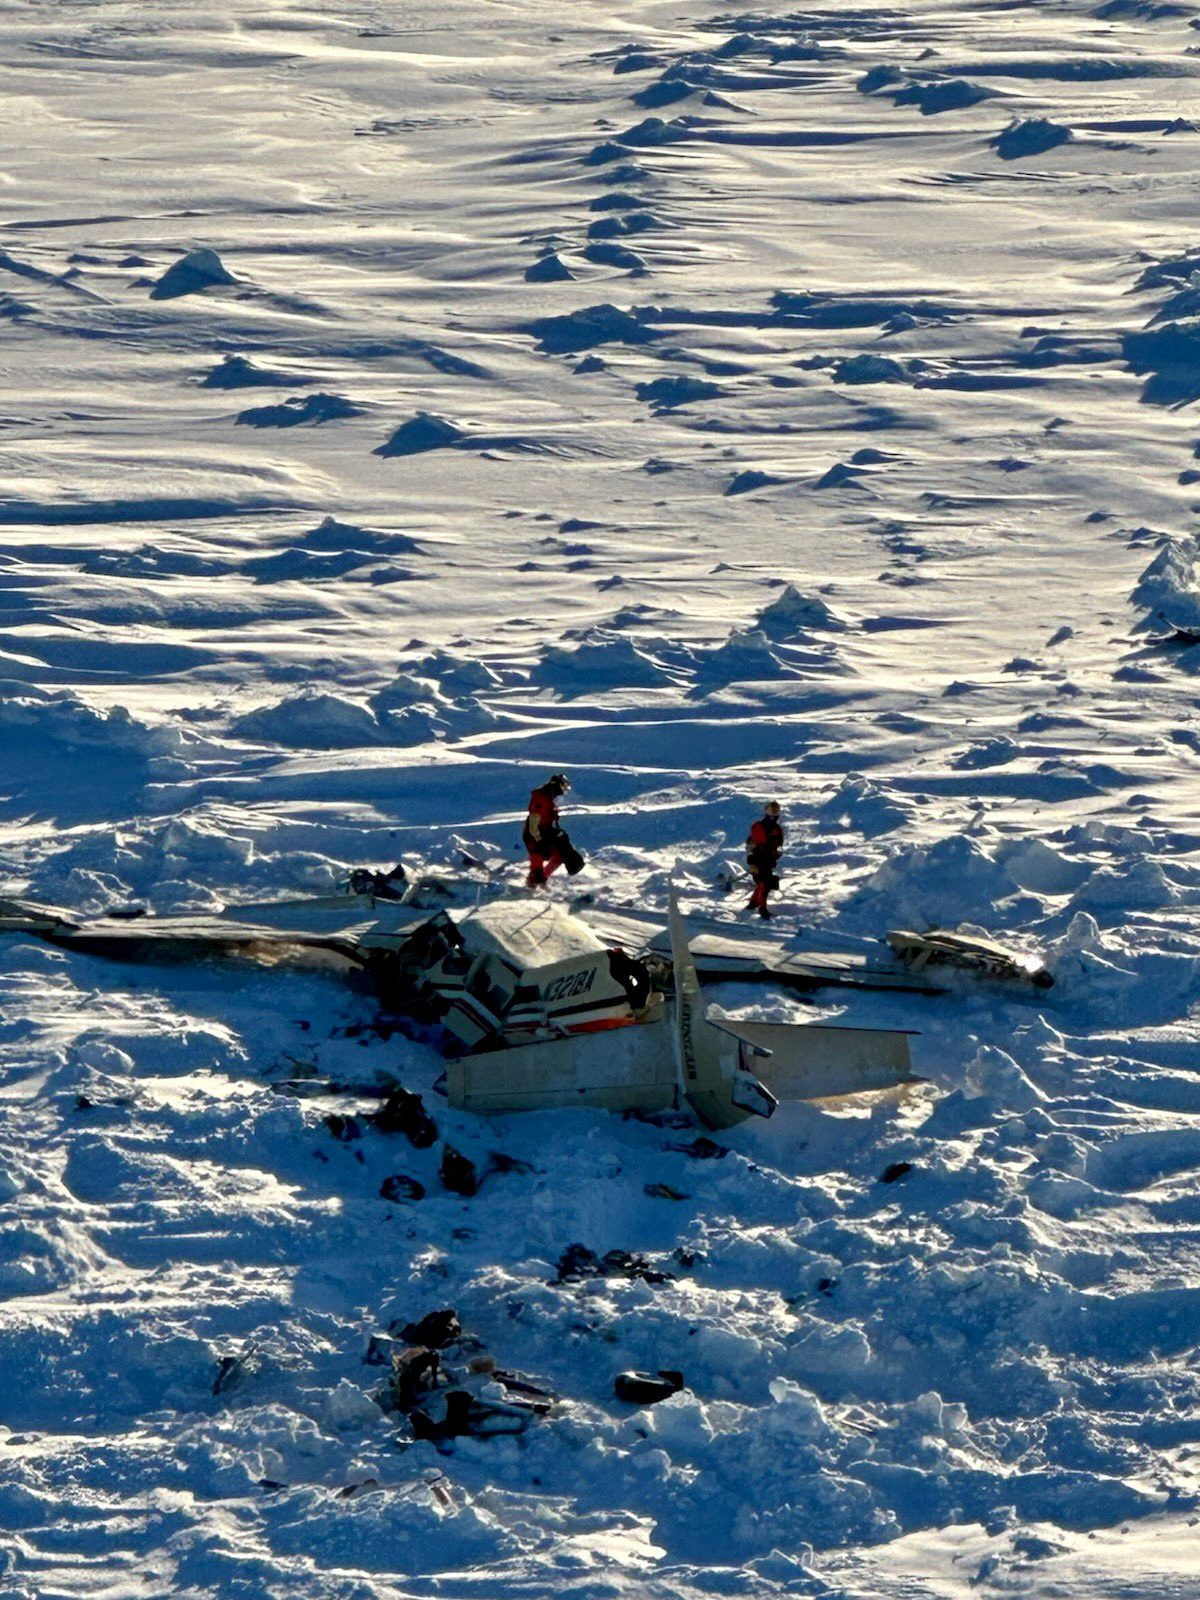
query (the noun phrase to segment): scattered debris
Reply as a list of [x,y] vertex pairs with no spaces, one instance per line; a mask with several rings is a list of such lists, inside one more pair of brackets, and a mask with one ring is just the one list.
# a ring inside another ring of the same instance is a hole
[[379,1480],[373,1477],[369,1477],[360,1481],[347,1484],[338,1492],[338,1499],[347,1499],[352,1498],[360,1494],[380,1487]]
[[444,1308],[429,1313],[417,1322],[408,1324],[399,1330],[399,1337],[413,1344],[422,1345],[432,1349],[443,1349],[460,1341],[464,1333],[456,1312],[453,1308]]
[[662,1369],[655,1374],[633,1371],[619,1372],[614,1381],[614,1391],[617,1398],[633,1404],[642,1405],[657,1403],[682,1390],[685,1386],[683,1374],[677,1370]]
[[[880,1176],[879,1182],[889,1184],[899,1180],[914,1169],[912,1163],[903,1160],[890,1163]],[[818,1288],[823,1287],[819,1283]]]
[[390,1366],[388,1380],[374,1398],[385,1413],[399,1412],[406,1416],[415,1436],[443,1447],[462,1436],[485,1437],[524,1432],[535,1418],[548,1415],[554,1400],[553,1393],[525,1374],[501,1370],[489,1354],[480,1352],[479,1341],[464,1333],[455,1311],[444,1307],[398,1329],[398,1338],[412,1343],[394,1344],[382,1335],[373,1336],[364,1360],[367,1364]]
[[682,1201],[692,1198],[689,1194],[663,1182],[653,1182],[643,1185],[643,1191],[648,1197],[666,1199],[676,1201]]
[[379,1193],[384,1200],[391,1202],[416,1201],[424,1198],[426,1194],[425,1186],[417,1180],[405,1174],[392,1174],[382,1181]]
[[702,1134],[688,1144],[669,1144],[665,1147],[671,1151],[684,1154],[694,1159],[722,1159],[729,1154],[728,1148],[719,1144]]
[[436,1142],[438,1135],[437,1123],[427,1111],[420,1096],[402,1088],[397,1088],[390,1094],[382,1107],[369,1118],[377,1129],[386,1133],[402,1133],[416,1149],[428,1148]]
[[397,1342],[390,1335],[374,1334],[370,1339],[367,1349],[362,1359],[364,1365],[385,1366],[390,1364]]
[[675,1280],[673,1274],[654,1267],[644,1256],[617,1249],[610,1250],[600,1257],[587,1247],[577,1243],[567,1247],[558,1263],[556,1283],[577,1282],[596,1277],[640,1279],[652,1285]]
[[80,1092],[75,1097],[75,1110],[79,1112],[93,1111],[106,1112],[124,1112],[134,1107],[136,1103],[134,1096],[120,1094],[109,1096],[101,1100],[93,1098],[86,1093]]
[[537,1416],[545,1415],[550,1409],[550,1400],[529,1403],[490,1399],[478,1396],[465,1389],[453,1389],[436,1396],[425,1406],[410,1413],[409,1419],[416,1437],[441,1444],[463,1436],[483,1438],[524,1433]]
[[440,1353],[423,1346],[413,1345],[394,1351],[391,1358],[391,1372],[382,1397],[383,1409],[407,1412],[414,1408],[436,1384],[440,1366]]
[[330,1079],[311,1077],[307,1077],[273,1080],[268,1085],[270,1092],[299,1099],[315,1098],[345,1091],[343,1086]]
[[443,1153],[439,1171],[441,1182],[446,1189],[467,1197],[474,1196],[478,1191],[480,1180],[476,1164],[447,1142],[443,1148]]
[[537,1170],[532,1164],[524,1160],[510,1156],[503,1152],[493,1151],[489,1153],[487,1166],[480,1180],[491,1173],[508,1174],[532,1174]]
[[227,1355],[220,1357],[217,1363],[217,1369],[211,1391],[214,1396],[226,1394],[232,1391],[243,1381],[258,1350],[257,1344],[251,1343],[237,1356]]
[[368,895],[376,899],[401,901],[408,883],[407,871],[401,863],[386,872],[367,869],[357,869],[350,874],[346,884],[350,893],[357,895]]

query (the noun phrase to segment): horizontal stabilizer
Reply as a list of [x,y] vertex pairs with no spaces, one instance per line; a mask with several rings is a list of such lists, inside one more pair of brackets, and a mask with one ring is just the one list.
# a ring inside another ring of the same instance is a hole
[[909,1032],[722,1019],[715,1025],[765,1057],[755,1061],[755,1074],[774,1095],[787,1099],[817,1099],[880,1089],[915,1081],[911,1068]]

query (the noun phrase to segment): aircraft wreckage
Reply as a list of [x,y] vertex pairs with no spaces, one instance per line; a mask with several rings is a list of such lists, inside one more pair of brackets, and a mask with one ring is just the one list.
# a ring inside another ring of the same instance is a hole
[[[1042,986],[1053,980],[1040,962],[968,934],[889,934],[896,960],[881,961],[862,951],[799,950],[719,924],[689,933],[673,892],[667,918],[589,907],[574,912],[550,901],[499,897],[468,909],[430,902],[429,884],[399,885],[397,878],[363,873],[340,895],[232,907],[214,915],[158,917],[137,912],[89,919],[25,902],[0,900],[0,931],[37,936],[57,945],[121,959],[178,961],[222,954],[293,960],[314,953],[370,975],[388,1012],[439,1025],[447,1056],[446,1089],[451,1106],[483,1114],[576,1106],[655,1113],[687,1105],[708,1128],[727,1128],[751,1115],[770,1116],[781,1099],[820,1099],[914,1082],[907,1031],[710,1017],[703,996],[703,981],[762,979],[806,991],[828,987],[939,992],[929,967],[950,966]],[[446,900],[445,884],[436,886],[431,898]]]

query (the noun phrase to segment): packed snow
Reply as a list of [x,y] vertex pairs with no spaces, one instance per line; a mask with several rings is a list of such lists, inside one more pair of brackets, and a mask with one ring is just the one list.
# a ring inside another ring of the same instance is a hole
[[[520,828],[530,787],[567,770],[570,831],[590,864],[550,896],[662,912],[673,878],[692,917],[746,927],[741,841],[765,798],[780,799],[789,836],[773,935],[880,955],[888,927],[968,926],[1049,956],[1052,991],[956,980],[944,995],[710,991],[723,1010],[911,1029],[918,1086],[868,1099],[793,1105],[708,1141],[688,1116],[645,1121],[577,1109],[481,1121],[447,1109],[430,1040],[380,1025],[378,999],[330,969],[238,961],[137,966],[0,935],[0,1585],[7,1600],[195,1596],[257,1600],[750,1595],[1200,1597],[1200,719],[1197,157],[1200,12],[1186,0],[724,10],[712,0],[437,0],[182,6],[163,0],[44,0],[0,15],[0,78],[10,132],[0,183],[4,398],[0,427],[0,892],[76,910],[181,912],[330,891],[356,867],[406,864],[458,882],[460,899],[522,891]],[[453,1306],[472,1348],[555,1398],[520,1436],[424,1440],[378,1402],[397,1330]],[[439,1130],[426,1148],[371,1121],[385,1081],[419,1093]],[[613,1393],[622,1371],[681,1372],[677,1393],[641,1407]],[[472,1197],[442,1181],[446,1145],[486,1174]]]

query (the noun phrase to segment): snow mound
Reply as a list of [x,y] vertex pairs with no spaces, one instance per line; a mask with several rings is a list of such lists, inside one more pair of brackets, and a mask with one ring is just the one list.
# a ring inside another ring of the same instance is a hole
[[1044,1095],[1009,1054],[996,1046],[981,1046],[966,1068],[965,1077],[967,1086],[976,1096],[988,1096],[997,1107],[1013,1111],[1024,1112],[1031,1110],[1045,1099]]
[[726,496],[734,496],[777,485],[785,480],[758,469],[747,469],[736,474],[729,482],[724,492]]
[[851,385],[903,382],[908,378],[905,367],[893,358],[861,353],[838,361],[833,372],[834,381]]
[[698,92],[700,86],[692,83],[673,70],[669,75],[630,96],[634,104],[647,109],[652,109],[673,104]]
[[625,634],[599,628],[592,630],[578,645],[550,647],[533,673],[536,682],[568,692],[609,687],[657,687],[674,681],[671,674],[660,662],[640,648]]
[[1094,871],[1075,893],[1070,903],[1072,908],[1084,911],[1113,912],[1123,910],[1150,910],[1166,908],[1181,900],[1180,890],[1167,876],[1162,866],[1156,861],[1144,857],[1116,866],[1103,866]]
[[384,444],[376,448],[374,454],[385,458],[406,456],[444,448],[451,448],[461,445],[466,437],[465,433],[453,423],[427,412],[418,412],[414,417],[399,426]]
[[150,724],[136,717],[123,705],[100,708],[91,706],[69,690],[46,691],[31,685],[0,685],[0,732],[13,772],[28,778],[42,760],[60,752],[102,750],[117,758],[108,775],[115,781],[122,773],[126,779],[138,768],[127,765],[132,757],[138,762],[158,765],[164,761],[212,753],[212,746],[194,731],[173,722]]
[[905,74],[899,67],[888,63],[879,63],[867,71],[856,83],[857,92],[865,95],[877,93],[880,89],[889,89],[907,82]]
[[691,652],[697,678],[701,684],[727,684],[775,679],[793,674],[794,670],[774,648],[772,640],[760,629],[739,630],[735,628],[722,644],[706,650],[702,649]]
[[1169,537],[1139,578],[1132,595],[1133,602],[1147,613],[1145,625],[1200,633],[1200,576],[1197,541],[1190,537]]
[[341,522],[327,515],[321,523],[301,536],[299,542],[306,550],[331,553],[354,552],[393,555],[422,553],[423,546],[408,535],[398,532],[388,533]]
[[522,331],[533,336],[544,353],[567,354],[585,351],[607,343],[645,344],[658,338],[657,330],[647,326],[638,312],[626,312],[610,303],[603,303],[560,316],[541,318],[525,325]]
[[839,462],[833,465],[814,483],[813,488],[819,491],[838,488],[864,490],[866,486],[861,481],[862,469],[852,464]]
[[214,249],[202,248],[190,252],[172,264],[155,283],[150,292],[150,299],[167,300],[201,292],[212,287],[234,285],[237,281],[227,270]]
[[1015,885],[1039,895],[1056,896],[1072,894],[1087,879],[1091,869],[1086,863],[1071,859],[1063,852],[1037,837],[1003,843],[996,851],[996,858]]
[[949,321],[960,314],[955,307],[937,301],[902,299],[876,294],[839,294],[835,292],[780,290],[772,294],[771,303],[778,318],[801,325],[829,329],[849,329],[884,326],[900,318],[911,319],[912,324]]
[[382,736],[378,721],[364,704],[332,693],[310,689],[246,713],[233,722],[230,729],[236,737],[258,743],[271,743],[294,749],[346,749],[381,743]]
[[288,386],[307,381],[294,374],[279,373],[256,366],[250,359],[240,355],[229,354],[201,380],[200,387],[230,390],[253,387],[275,387]]
[[291,397],[276,405],[250,408],[239,413],[235,419],[236,423],[256,427],[289,427],[310,424],[318,425],[361,415],[363,410],[342,396],[319,392],[306,396]]
[[636,384],[635,391],[638,399],[649,404],[657,410],[669,410],[702,400],[722,398],[725,391],[717,384],[688,375],[676,375]]
[[1200,250],[1189,250],[1153,263],[1145,268],[1134,286],[1139,289],[1162,288],[1177,288],[1182,284],[1187,284],[1200,270]]
[[1003,734],[994,737],[974,742],[951,760],[950,765],[957,770],[976,770],[1004,766],[1016,759],[1020,753],[1019,748],[1012,739]]
[[687,138],[694,128],[700,125],[700,119],[682,117],[668,120],[652,116],[616,135],[619,145],[640,148],[652,148],[669,144]]
[[626,236],[662,230],[666,225],[650,211],[641,210],[619,215],[611,215],[600,218],[588,226],[587,234],[588,240],[610,240]]
[[849,624],[820,598],[803,594],[789,583],[783,589],[775,600],[765,607],[756,617],[756,627],[772,638],[792,638],[808,632],[844,632]]
[[573,281],[574,275],[558,254],[550,252],[541,257],[527,268],[524,274],[525,281],[533,283],[544,283]]
[[1147,404],[1174,405],[1193,402],[1200,393],[1200,381],[1197,377],[1197,367],[1200,362],[1200,319],[1194,317],[1124,334],[1121,341],[1122,352],[1134,373],[1149,375],[1142,393],[1142,400]]
[[469,688],[477,663],[437,652],[402,671],[372,697],[370,702],[387,742],[411,745],[431,739],[441,740],[482,730],[495,722],[495,713]]
[[852,829],[869,838],[877,837],[903,825],[908,819],[908,812],[878,785],[860,774],[848,774],[841,782],[836,792],[818,808],[818,817],[825,828]]
[[1150,326],[1180,318],[1194,318],[1200,311],[1200,271],[1196,271],[1162,304],[1150,321]]
[[475,658],[439,648],[413,663],[410,670],[417,677],[436,682],[444,693],[453,696],[467,696],[500,687],[503,680],[486,663]]
[[991,142],[1002,160],[1015,160],[1039,155],[1072,141],[1074,136],[1070,129],[1045,118],[1015,120]]
[[943,838],[930,845],[903,846],[870,875],[854,900],[858,903],[881,903],[888,926],[953,927],[978,915],[980,907],[998,907],[1019,891],[1011,877],[977,839],[957,833]]
[[645,259],[634,251],[616,241],[598,240],[588,243],[582,252],[585,259],[594,264],[614,267],[638,276],[644,275],[648,271]]
[[930,83],[909,85],[894,94],[893,99],[896,106],[915,105],[923,116],[930,116],[968,108],[992,97],[995,91],[963,79],[949,79]]

